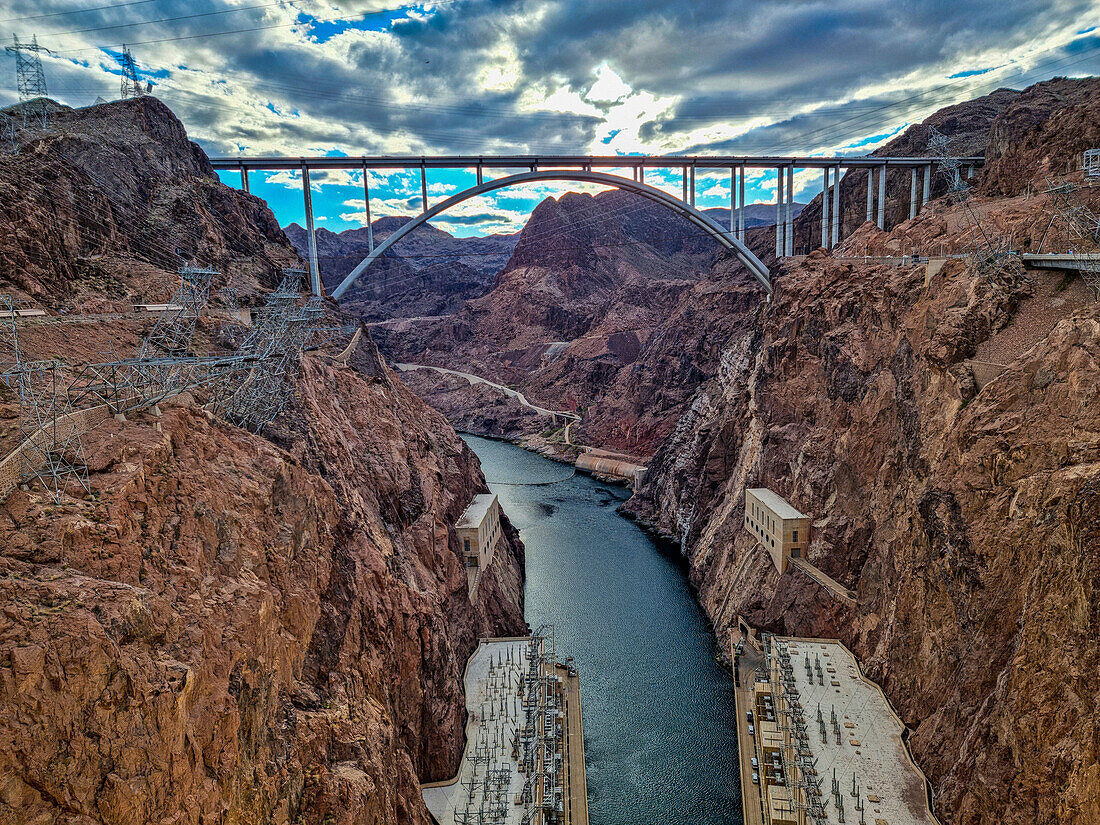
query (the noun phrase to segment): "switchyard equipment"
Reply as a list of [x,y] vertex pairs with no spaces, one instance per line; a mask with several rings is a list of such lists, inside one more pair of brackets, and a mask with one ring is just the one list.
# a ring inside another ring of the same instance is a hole
[[[566,803],[578,795],[571,783],[578,781],[583,790],[583,763],[570,769],[566,732],[566,690],[556,656],[553,627],[543,625],[532,637],[500,640],[483,640],[466,668],[466,695],[468,715],[466,750],[457,776],[449,781],[424,784],[424,799],[437,822],[447,825],[587,825],[587,801]],[[571,776],[576,770],[582,779]]]
[[[1095,254],[1100,244],[1100,215],[1093,211],[1084,198],[1085,192],[1095,192],[1094,184],[1088,182],[1082,185],[1074,181],[1064,180],[1056,183],[1048,180],[1047,194],[1050,202],[1051,217],[1037,250],[1041,253],[1049,231],[1057,223],[1063,228],[1075,248],[1070,252],[1077,258],[1074,262],[1083,279],[1094,291],[1100,301],[1100,259]],[[1086,156],[1086,174],[1088,174],[1088,160]],[[1100,165],[1100,154],[1096,162]]]
[[[931,810],[931,797],[925,778],[911,758],[902,733],[905,728],[878,687],[864,678],[853,655],[836,640],[775,637],[762,635],[765,671],[757,673],[752,700],[757,717],[753,748],[760,765],[760,786],[764,822],[768,825],[839,825],[849,822],[885,821],[893,825],[939,825]],[[807,713],[812,710],[815,736],[808,734]],[[826,788],[822,784],[827,776],[831,784]]]
[[1100,148],[1094,148],[1084,151],[1082,158],[1082,166],[1085,177],[1089,179],[1100,179]]

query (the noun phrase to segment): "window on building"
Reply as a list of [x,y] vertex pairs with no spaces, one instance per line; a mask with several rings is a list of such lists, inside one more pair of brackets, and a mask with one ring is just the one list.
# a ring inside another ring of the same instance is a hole
[[800,548],[796,546],[791,548],[790,554],[792,558],[800,558]]
[[469,554],[471,550],[470,546],[470,542],[469,539],[464,539],[464,553]]
[[798,540],[798,531],[799,530],[795,529],[792,532],[792,540],[795,542],[799,541]]

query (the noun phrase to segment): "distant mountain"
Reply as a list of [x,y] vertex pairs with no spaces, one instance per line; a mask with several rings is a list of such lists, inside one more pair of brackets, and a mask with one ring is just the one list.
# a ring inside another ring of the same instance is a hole
[[[776,207],[775,203],[757,203],[744,206],[745,222],[745,228],[775,225]],[[730,221],[730,210],[726,208],[707,208],[700,210],[728,230]],[[806,204],[795,202],[792,205],[792,217],[796,218],[800,215]],[[741,210],[737,210],[735,215],[739,217]]]
[[[485,294],[492,286],[496,275],[508,261],[520,234],[501,234],[470,238],[459,238],[426,223],[416,229],[383,255],[349,291],[344,301],[348,308],[369,320],[449,314],[461,307],[466,300]],[[368,229],[361,227],[336,233],[320,227],[316,233],[318,256],[323,282],[330,291],[368,255]],[[379,243],[413,218],[403,216],[383,217],[372,223],[375,244]],[[307,230],[293,222],[283,231],[303,256],[308,256]]]

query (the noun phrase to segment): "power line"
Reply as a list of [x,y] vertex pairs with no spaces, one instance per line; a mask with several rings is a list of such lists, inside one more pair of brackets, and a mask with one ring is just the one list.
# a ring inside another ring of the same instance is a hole
[[0,23],[4,23],[16,21],[26,21],[51,17],[60,16],[113,9],[155,2],[157,0],[130,0],[127,2],[61,11],[25,16],[0,19]]

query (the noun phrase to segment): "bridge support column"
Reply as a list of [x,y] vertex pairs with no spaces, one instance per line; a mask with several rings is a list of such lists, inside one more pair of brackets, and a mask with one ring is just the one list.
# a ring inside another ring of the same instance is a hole
[[696,170],[693,165],[690,170],[690,205],[694,207],[696,199]]
[[242,188],[244,192],[248,193],[250,192],[249,183],[248,171],[246,167],[242,165],[240,171]]
[[730,173],[730,203],[729,226],[730,233],[737,237],[737,227],[736,223],[737,209],[737,169],[731,166]]
[[483,168],[481,164],[478,164],[476,168],[476,175],[477,185],[481,185],[483,182]]
[[775,255],[777,259],[783,256],[784,249],[783,240],[784,221],[783,204],[783,181],[784,171],[783,167],[777,167],[776,172],[777,179],[776,186],[776,192]]
[[638,170],[639,168],[639,182],[644,184],[645,180],[645,169],[644,165],[639,165]]
[[427,211],[428,207],[427,202],[426,168],[426,167],[422,165],[420,170],[421,174],[422,194],[422,213]]
[[688,186],[688,169],[686,166],[682,168],[682,193],[683,191],[682,199],[684,203],[689,203]]
[[746,168],[743,163],[739,170],[739,202],[738,225],[738,240],[743,242],[745,237],[745,176]]
[[866,216],[865,220],[869,222],[873,219],[873,203],[874,181],[874,167],[867,167],[867,186],[866,209]]
[[922,205],[927,203],[930,197],[931,175],[932,169],[931,165],[924,166],[923,177]]
[[877,218],[877,224],[880,229],[885,229],[885,211],[886,189],[887,168],[885,164],[879,168],[878,191]]
[[321,296],[321,283],[318,260],[316,237],[312,204],[310,179],[308,167],[304,162],[301,167],[304,197],[305,215],[307,228],[310,277],[312,295]]
[[821,219],[821,247],[828,248],[829,230],[829,181],[830,171],[826,166],[823,170],[822,206]]
[[793,200],[794,190],[793,186],[794,170],[794,165],[788,166],[787,178],[786,216],[785,225],[786,253],[789,257],[794,254],[793,241]]
[[839,241],[839,236],[841,219],[840,196],[840,189],[841,169],[839,165],[834,169],[833,194],[833,207],[831,211],[831,223],[832,223],[830,248],[836,246]]
[[911,186],[910,209],[909,219],[916,218],[918,206],[918,179],[917,170],[915,167],[911,169]]
[[365,216],[368,239],[368,252],[373,252],[374,247],[373,230],[370,211],[370,195],[368,170],[364,162],[363,169],[364,200],[365,202]]

